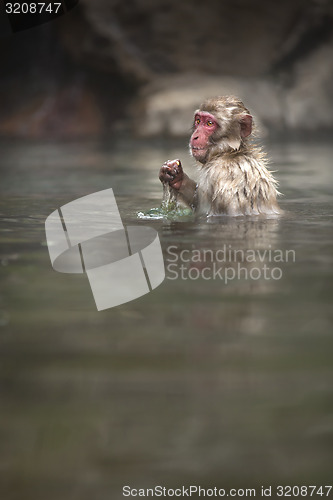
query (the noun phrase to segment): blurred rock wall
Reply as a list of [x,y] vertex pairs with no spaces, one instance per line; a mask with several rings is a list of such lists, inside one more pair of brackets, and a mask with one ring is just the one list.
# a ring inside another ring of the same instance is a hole
[[[0,116],[0,133],[25,135],[68,136],[96,135],[117,127],[129,127],[140,135],[188,135],[193,110],[208,96],[230,93],[239,95],[256,116],[263,132],[273,135],[290,135],[298,137],[330,135],[333,127],[333,2],[328,0],[208,0],[204,2],[196,0],[81,0],[80,4],[62,19],[12,38],[5,56],[3,47],[7,39],[1,39],[0,56],[6,59],[6,74],[0,89],[8,93],[11,106],[7,106]],[[30,72],[26,77],[28,104],[15,99],[13,82],[21,77],[20,65],[8,65],[9,57],[20,59],[20,43],[38,47],[27,56],[30,60]],[[38,78],[46,82],[37,93],[31,67]],[[47,65],[57,53],[57,70]],[[40,42],[44,47],[43,57],[39,56]],[[34,126],[28,126],[32,115]],[[49,47],[45,49],[45,38]],[[22,119],[27,126],[22,127]]]

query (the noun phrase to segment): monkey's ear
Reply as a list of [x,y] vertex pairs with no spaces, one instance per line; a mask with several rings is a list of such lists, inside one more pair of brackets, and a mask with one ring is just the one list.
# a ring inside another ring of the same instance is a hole
[[252,116],[248,114],[243,114],[241,117],[240,123],[241,131],[241,137],[244,138],[250,135],[252,131]]

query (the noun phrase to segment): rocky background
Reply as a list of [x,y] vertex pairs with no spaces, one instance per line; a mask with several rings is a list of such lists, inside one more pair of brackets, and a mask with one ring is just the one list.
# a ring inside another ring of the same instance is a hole
[[62,18],[15,35],[0,38],[1,77],[0,82],[0,136],[67,139],[108,135],[113,131],[132,132],[143,137],[188,135],[193,111],[205,97],[227,93],[238,94],[255,115],[262,131],[271,137],[312,138],[330,138],[333,128],[333,1],[327,0],[205,0],[81,0],[80,4]]

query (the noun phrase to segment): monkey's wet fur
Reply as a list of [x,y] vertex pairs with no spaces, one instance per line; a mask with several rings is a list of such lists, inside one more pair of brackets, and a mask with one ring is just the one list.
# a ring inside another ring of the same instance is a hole
[[[252,143],[253,117],[239,98],[232,96],[222,96],[205,100],[195,112],[191,138],[189,143],[190,153],[198,164],[199,174],[197,183],[188,177],[183,170],[179,159],[166,161],[160,169],[159,177],[164,186],[168,186],[168,195],[171,200],[175,200],[181,206],[189,206],[196,214],[210,216],[223,214],[232,216],[249,215],[278,215],[282,212],[277,203],[277,196],[280,194],[277,189],[277,182],[267,167],[268,161],[266,156],[261,147]],[[166,194],[164,187],[164,202]]]

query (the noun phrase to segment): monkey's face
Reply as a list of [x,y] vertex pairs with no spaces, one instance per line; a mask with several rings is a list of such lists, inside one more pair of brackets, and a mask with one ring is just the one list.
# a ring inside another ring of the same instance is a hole
[[214,133],[218,130],[219,126],[215,118],[211,113],[203,111],[196,111],[194,119],[193,132],[190,141],[190,151],[193,157],[198,161],[203,164],[207,161],[208,154],[210,149],[212,145],[212,141],[211,139]]

